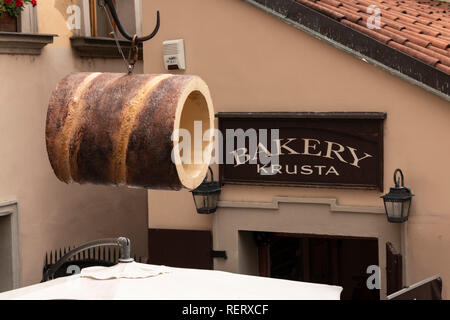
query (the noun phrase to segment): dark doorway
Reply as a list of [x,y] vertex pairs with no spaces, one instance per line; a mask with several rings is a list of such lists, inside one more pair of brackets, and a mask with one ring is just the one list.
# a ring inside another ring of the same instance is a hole
[[266,233],[262,238],[266,239],[261,242],[261,235],[256,237],[258,245],[259,272],[261,276],[268,276],[275,278],[343,286],[343,291],[340,299],[347,300],[380,300],[380,290],[368,288],[366,283],[371,274],[367,274],[367,268],[372,265],[378,266],[378,240],[373,238],[355,238],[288,234],[280,233]]
[[0,211],[0,292],[11,290],[14,288],[13,279],[13,255],[12,230],[11,215],[2,216]]
[[186,230],[158,229],[149,229],[148,243],[149,253],[148,252],[149,263],[159,265],[165,265],[173,267],[204,269],[213,269],[212,246],[212,235],[211,231]]

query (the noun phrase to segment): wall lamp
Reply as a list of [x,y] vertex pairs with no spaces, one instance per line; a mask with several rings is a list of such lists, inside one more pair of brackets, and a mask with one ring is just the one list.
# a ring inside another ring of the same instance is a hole
[[388,221],[394,223],[400,223],[404,222],[408,220],[411,203],[411,200],[414,195],[411,193],[410,189],[404,186],[404,177],[402,172],[399,168],[394,171],[394,179],[395,187],[390,188],[390,192],[382,196]]
[[220,183],[214,180],[214,176],[211,167],[209,167],[210,179],[212,180],[207,181],[208,176],[206,176],[203,182],[195,189],[190,192],[192,192],[196,209],[199,214],[210,214],[216,212],[219,196],[221,189]]

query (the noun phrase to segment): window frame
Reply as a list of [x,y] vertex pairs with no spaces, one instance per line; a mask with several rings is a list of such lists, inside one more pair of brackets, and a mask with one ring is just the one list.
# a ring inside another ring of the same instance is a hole
[[36,5],[34,8],[30,2],[23,6],[23,10],[19,14],[16,21],[16,27],[17,31],[11,31],[18,33],[39,33],[38,9]]
[[18,21],[18,31],[16,32],[23,33],[39,33],[38,7],[38,6],[33,7],[29,2],[24,8],[24,9],[20,14]]
[[[122,56],[117,49],[117,45],[114,37],[93,36],[91,26],[91,0],[79,0],[78,4],[81,10],[81,23],[80,30],[76,31],[70,39],[72,48],[79,57],[86,58],[98,58],[113,59],[122,58]],[[134,7],[134,21],[128,21],[128,29],[130,29],[130,25],[136,24],[136,34],[141,35],[142,27],[142,0],[130,0]],[[117,37],[124,54],[126,58],[131,50],[131,41],[125,39],[117,32]],[[142,43],[139,43],[139,54],[138,59],[143,61],[143,47]],[[118,13],[120,16],[120,9]],[[127,29],[126,25],[123,27]]]
[[[98,36],[97,13],[97,6],[95,5],[98,0],[80,0],[79,3],[82,12],[81,27],[81,31],[79,36],[83,37],[104,38],[104,36]],[[134,24],[137,35],[142,33],[142,0],[133,0],[134,12]],[[114,28],[118,38],[123,39],[123,38],[118,31],[116,26],[114,22],[111,17]],[[120,9],[116,7],[118,11]],[[120,10],[119,13],[120,16]],[[94,12],[94,14],[91,13]]]
[[53,38],[57,35],[53,34],[41,34],[39,29],[38,12],[38,6],[34,7],[31,4],[27,4],[24,9],[20,14],[17,20],[17,31],[13,32],[0,31],[0,54],[39,55],[42,53],[42,49],[47,45],[53,43]]

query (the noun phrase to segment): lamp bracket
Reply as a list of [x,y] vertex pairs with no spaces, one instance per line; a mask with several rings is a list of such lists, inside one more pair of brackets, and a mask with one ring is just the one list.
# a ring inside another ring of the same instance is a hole
[[[395,188],[405,187],[404,186],[404,177],[402,172],[401,169],[396,169],[394,172],[394,178]],[[396,177],[399,175],[400,175],[400,177]]]
[[226,251],[222,251],[212,250],[211,253],[211,257],[214,258],[222,258],[226,260],[227,259],[227,255]]
[[118,238],[110,238],[97,240],[86,243],[70,251],[59,260],[46,271],[43,277],[44,281],[52,280],[55,273],[64,263],[68,261],[77,254],[88,249],[103,246],[116,246],[120,247],[120,255],[119,262],[124,263],[134,262],[130,255],[130,245],[131,243],[129,239],[124,237],[120,237]]

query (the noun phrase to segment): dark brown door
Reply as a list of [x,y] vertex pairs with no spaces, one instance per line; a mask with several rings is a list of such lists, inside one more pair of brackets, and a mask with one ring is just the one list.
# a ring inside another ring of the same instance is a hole
[[397,253],[393,246],[390,242],[386,242],[386,266],[387,288],[387,296],[402,289],[403,285],[402,258],[401,254]]
[[[268,244],[264,247],[269,253],[259,257],[260,268],[260,275],[269,275],[270,277],[284,279],[343,286],[341,298],[345,300],[353,299],[376,300],[380,298],[378,289],[369,290],[366,283],[368,278],[371,274],[367,274],[367,267],[378,264],[378,241],[374,239],[297,235],[272,233]],[[262,252],[261,248],[257,251]]]
[[148,263],[158,265],[164,265],[174,267],[192,268],[201,269],[213,269],[213,260],[211,255],[212,247],[212,235],[210,231],[182,230],[158,229],[149,229],[149,234],[148,238],[149,242],[149,256]]

